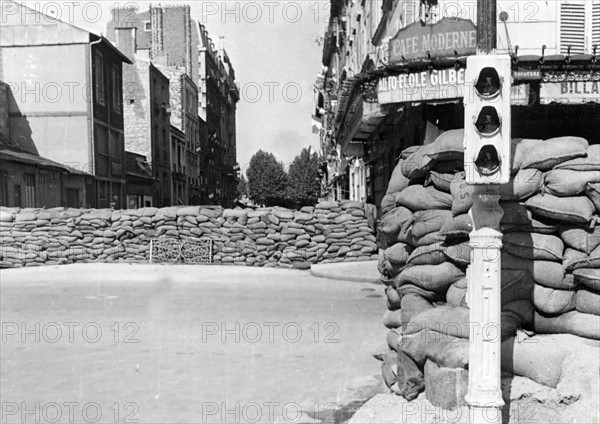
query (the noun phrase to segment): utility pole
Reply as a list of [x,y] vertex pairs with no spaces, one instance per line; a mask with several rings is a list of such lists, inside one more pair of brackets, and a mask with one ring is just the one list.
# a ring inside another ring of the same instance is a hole
[[466,89],[474,91],[465,94],[465,167],[467,184],[474,184],[474,205],[469,213],[473,221],[474,229],[470,234],[471,264],[467,270],[468,286],[468,303],[470,311],[469,375],[468,390],[465,400],[469,408],[469,423],[502,423],[501,365],[500,361],[501,343],[501,262],[502,234],[499,230],[503,211],[499,204],[500,196],[499,192],[500,184],[507,183],[510,176],[510,95],[511,79],[510,56],[496,56],[496,0],[478,0],[477,19],[477,55],[467,58]]

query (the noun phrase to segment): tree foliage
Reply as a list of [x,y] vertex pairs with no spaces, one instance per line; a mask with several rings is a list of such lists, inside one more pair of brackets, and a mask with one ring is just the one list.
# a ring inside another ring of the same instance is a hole
[[289,168],[288,177],[289,184],[288,185],[287,195],[289,200],[294,206],[299,207],[309,205],[313,205],[316,203],[320,193],[320,183],[318,173],[319,159],[316,153],[311,154],[309,149],[304,148],[291,164]]
[[260,150],[252,156],[246,175],[248,179],[248,196],[256,205],[273,206],[280,205],[285,202],[285,198],[287,182],[287,176],[283,164],[277,160],[273,154]]

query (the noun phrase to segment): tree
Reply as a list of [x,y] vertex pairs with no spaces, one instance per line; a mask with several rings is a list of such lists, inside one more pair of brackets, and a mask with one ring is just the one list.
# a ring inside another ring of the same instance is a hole
[[285,201],[285,195],[287,183],[287,176],[282,163],[277,161],[273,154],[260,150],[252,156],[247,172],[248,184],[248,196],[255,204],[267,206],[274,206],[283,204]]
[[320,194],[320,181],[318,173],[319,161],[317,153],[310,153],[310,149],[304,148],[291,164],[289,168],[288,177],[289,182],[287,195],[290,201],[297,207],[308,205],[314,205],[317,201]]
[[247,181],[244,175],[242,174],[237,187],[237,196],[239,200],[243,197],[248,195],[248,186]]

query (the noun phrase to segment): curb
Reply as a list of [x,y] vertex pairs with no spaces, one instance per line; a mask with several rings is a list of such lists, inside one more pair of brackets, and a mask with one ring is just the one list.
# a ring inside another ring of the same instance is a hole
[[380,284],[380,275],[377,269],[377,265],[378,261],[363,261],[361,262],[347,262],[327,264],[316,264],[311,266],[310,271],[312,276],[341,281],[367,283]]

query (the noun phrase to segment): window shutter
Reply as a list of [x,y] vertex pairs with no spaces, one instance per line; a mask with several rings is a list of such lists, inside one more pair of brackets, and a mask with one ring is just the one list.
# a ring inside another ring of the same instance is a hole
[[592,48],[597,45],[597,54],[600,54],[600,1],[594,1],[592,8]]
[[586,24],[585,13],[585,3],[562,3],[560,6],[560,34],[561,54],[567,54],[569,45],[571,48],[571,54],[582,54],[585,50],[585,28]]

